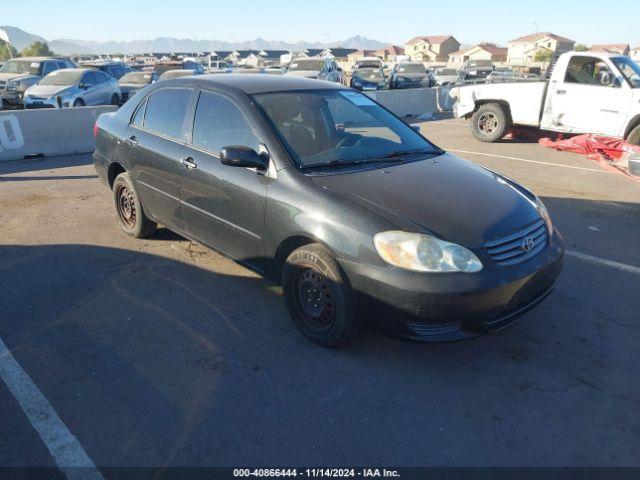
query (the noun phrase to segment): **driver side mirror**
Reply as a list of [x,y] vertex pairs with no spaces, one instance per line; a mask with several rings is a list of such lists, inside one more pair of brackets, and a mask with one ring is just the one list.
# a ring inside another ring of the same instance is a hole
[[268,156],[264,154],[260,154],[250,147],[244,146],[227,146],[221,150],[220,155],[221,163],[225,165],[234,167],[255,168],[259,170],[265,170],[268,165]]

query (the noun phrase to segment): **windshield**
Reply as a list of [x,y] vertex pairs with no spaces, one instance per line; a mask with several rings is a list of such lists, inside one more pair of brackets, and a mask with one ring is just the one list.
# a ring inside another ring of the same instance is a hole
[[381,66],[380,62],[370,61],[366,61],[368,62],[363,62],[357,63],[355,67],[356,69],[371,68],[377,69],[381,68]]
[[616,65],[623,75],[633,88],[640,88],[640,66],[634,61],[628,57],[613,57],[612,60],[615,65]]
[[401,73],[426,73],[426,71],[423,65],[419,64],[401,64],[398,68],[398,72]]
[[40,70],[41,62],[33,62],[25,60],[8,60],[0,69],[0,73],[13,73],[22,74],[39,75]]
[[476,60],[478,61],[473,61],[469,62],[468,67],[469,68],[484,68],[488,67],[489,68],[493,68],[493,65],[491,61],[487,60]]
[[127,84],[127,83],[132,84],[147,84],[151,83],[152,79],[152,73],[136,72],[131,72],[133,73],[128,73],[121,77],[120,83]]
[[195,70],[170,70],[172,71],[167,71],[163,73],[160,77],[160,79],[164,79],[162,80],[181,77],[193,75],[195,74]]
[[304,168],[333,166],[341,164],[364,163],[386,160],[392,162],[415,153],[442,154],[440,150],[421,136],[405,123],[385,110],[366,96],[351,90],[321,90],[317,91],[282,92],[258,94],[252,96],[262,108],[280,139],[297,165]]
[[436,71],[438,75],[457,75],[457,71],[454,69],[439,69]]
[[57,70],[46,76],[39,82],[39,85],[50,86],[62,86],[73,85],[79,82],[80,78],[86,72],[82,71],[72,70]]
[[289,71],[304,70],[308,70],[317,71],[321,70],[324,62],[323,60],[313,60],[297,60],[291,63],[289,67]]

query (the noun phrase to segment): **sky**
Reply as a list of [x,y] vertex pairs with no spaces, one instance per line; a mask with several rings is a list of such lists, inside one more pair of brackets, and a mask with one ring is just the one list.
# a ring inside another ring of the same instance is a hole
[[17,27],[50,40],[60,38],[104,41],[109,40],[124,41],[150,39],[163,36],[169,37],[241,41],[262,38],[268,40],[334,42],[358,35],[400,45],[413,36],[451,34],[464,44],[488,41],[503,44],[516,37],[538,31],[550,31],[588,45],[600,43],[630,43],[634,47],[640,45],[640,30],[637,25],[640,17],[640,0],[595,1],[581,0],[474,0],[435,1],[405,0],[400,1],[356,0],[225,0],[105,0],[101,1],[55,0],[36,0],[31,8],[21,7],[19,2],[12,2],[12,8],[1,8],[0,24]]

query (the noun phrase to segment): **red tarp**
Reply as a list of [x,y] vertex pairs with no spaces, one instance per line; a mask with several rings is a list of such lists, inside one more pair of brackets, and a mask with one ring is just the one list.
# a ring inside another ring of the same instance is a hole
[[562,151],[568,151],[586,155],[590,155],[594,154],[603,156],[607,159],[617,160],[622,158],[625,154],[640,153],[640,146],[630,144],[619,138],[590,134],[584,134],[565,139],[557,140],[553,140],[549,138],[541,138],[538,142],[540,145]]

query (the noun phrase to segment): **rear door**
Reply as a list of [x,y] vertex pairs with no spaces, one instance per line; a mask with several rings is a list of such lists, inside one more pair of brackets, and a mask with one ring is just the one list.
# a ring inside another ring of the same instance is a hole
[[99,105],[103,105],[110,104],[112,91],[110,84],[111,77],[105,73],[100,71],[93,72],[96,79],[95,94],[95,102]]
[[581,55],[570,58],[563,82],[550,82],[541,128],[579,133],[593,133],[616,136],[620,131],[631,106],[632,98],[631,90],[623,80],[614,66],[602,59],[586,55]]
[[262,268],[263,250],[264,215],[268,178],[252,169],[226,166],[221,163],[219,153],[225,146],[240,145],[247,146],[259,151],[263,148],[250,115],[239,102],[225,94],[202,90],[197,101],[189,143],[186,147],[186,156],[191,159],[193,166],[185,171],[181,178],[181,198],[188,235],[237,259]]
[[86,106],[93,105],[97,105],[100,99],[100,95],[98,91],[98,87],[99,79],[94,71],[89,71],[83,75],[82,83],[84,87],[83,89],[82,98]]
[[184,144],[186,132],[186,115],[192,98],[192,90],[185,88],[163,88],[152,93],[143,101],[136,111],[129,126],[124,148],[132,170],[133,178],[145,209],[151,217],[170,228],[184,232],[184,227],[179,200],[180,194],[180,176],[184,174],[184,168],[180,162],[184,157]]

